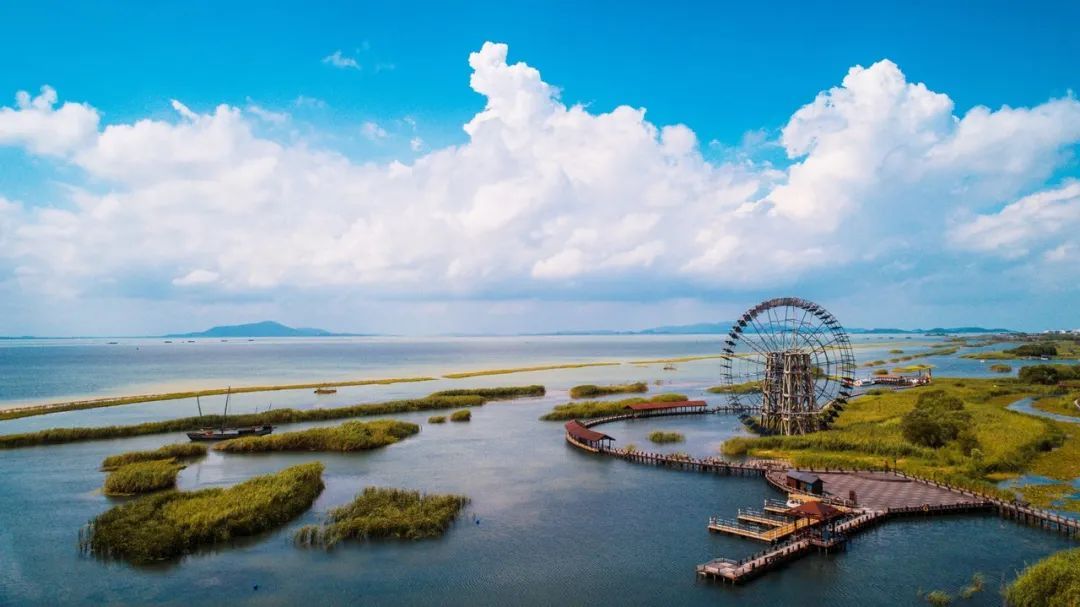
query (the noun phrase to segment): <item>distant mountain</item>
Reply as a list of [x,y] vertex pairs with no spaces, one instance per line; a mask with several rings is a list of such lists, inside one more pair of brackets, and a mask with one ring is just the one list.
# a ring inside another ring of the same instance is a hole
[[667,326],[656,327],[634,332],[636,334],[650,335],[654,334],[659,335],[684,334],[728,334],[734,324],[730,322],[718,322],[716,323],[697,323],[685,325]]
[[206,337],[229,338],[252,337],[310,337],[343,336],[351,334],[336,333],[316,328],[293,328],[274,321],[262,321],[262,322],[234,325],[215,326],[205,331],[179,334],[170,334],[163,337],[180,338]]
[[[617,334],[651,335],[723,334],[728,334],[733,326],[733,322],[718,322],[714,323],[697,323],[685,325],[663,326],[636,331],[621,332]],[[1009,333],[1013,330],[999,328],[966,327],[923,329],[914,329],[908,330],[896,328],[859,328],[845,328],[849,334],[914,334],[937,333],[953,334],[988,333]],[[613,332],[596,331],[598,332],[582,332],[578,334],[612,334]],[[747,332],[752,332],[752,328],[748,328]]]

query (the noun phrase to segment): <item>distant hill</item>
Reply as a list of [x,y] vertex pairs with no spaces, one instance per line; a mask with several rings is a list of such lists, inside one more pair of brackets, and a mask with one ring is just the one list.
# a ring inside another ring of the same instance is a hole
[[323,329],[313,328],[293,328],[274,321],[263,321],[255,323],[217,326],[201,332],[165,335],[164,337],[181,338],[206,337],[230,338],[251,337],[311,337],[342,336],[350,334],[334,333]]
[[[713,323],[698,323],[683,325],[663,326],[634,331],[566,331],[550,333],[546,335],[661,335],[728,334],[733,326],[733,322],[717,322]],[[984,333],[1012,333],[1010,329],[997,328],[965,327],[922,329],[876,328],[857,328],[845,328],[849,334],[961,334]],[[753,332],[753,328],[748,328],[746,332]]]

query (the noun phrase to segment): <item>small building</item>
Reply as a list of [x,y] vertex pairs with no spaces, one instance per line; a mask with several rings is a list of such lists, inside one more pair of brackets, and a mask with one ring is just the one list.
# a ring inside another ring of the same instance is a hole
[[786,485],[791,488],[797,491],[818,495],[823,494],[823,482],[818,476],[808,473],[793,470],[789,470],[786,477]]
[[565,424],[566,435],[568,440],[592,451],[599,451],[610,448],[612,443],[615,439],[606,434],[589,429],[575,419],[570,421]]
[[630,411],[635,415],[660,412],[681,413],[702,412],[706,406],[706,402],[701,400],[692,401],[688,401],[652,402],[636,403],[627,405],[623,408]]
[[815,500],[805,502],[795,507],[791,508],[787,511],[787,515],[799,518],[808,518],[820,522],[826,522],[845,516],[844,512],[830,505],[820,501]]

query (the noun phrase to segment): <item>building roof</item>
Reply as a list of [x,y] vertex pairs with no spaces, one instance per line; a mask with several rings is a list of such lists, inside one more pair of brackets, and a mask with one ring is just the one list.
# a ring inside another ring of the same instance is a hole
[[594,442],[602,440],[615,440],[615,439],[603,433],[591,430],[582,425],[576,420],[571,420],[565,424],[566,432],[573,437],[583,441]]
[[787,514],[807,518],[813,518],[824,521],[830,520],[843,515],[842,511],[830,505],[823,502],[814,500],[805,502],[788,510]]
[[809,473],[792,470],[787,471],[787,477],[811,484],[819,482],[821,479],[817,476]]
[[635,411],[659,410],[680,408],[693,407],[705,407],[707,402],[699,400],[691,401],[652,402],[637,403],[626,405],[625,408]]

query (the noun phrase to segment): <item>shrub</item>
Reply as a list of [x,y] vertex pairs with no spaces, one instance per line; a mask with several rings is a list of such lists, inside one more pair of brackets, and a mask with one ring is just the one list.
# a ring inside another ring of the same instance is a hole
[[217,443],[213,448],[217,451],[239,453],[279,451],[333,451],[348,452],[374,449],[395,443],[420,431],[417,424],[392,420],[380,420],[371,422],[350,421],[335,427],[313,428],[305,430],[262,436],[248,436]]
[[428,422],[434,424],[442,424],[446,422],[446,416],[432,416],[428,418]]
[[1025,357],[1057,356],[1058,352],[1057,347],[1051,343],[1033,343],[1019,346],[1015,348],[1003,350],[1005,352],[1016,356]]
[[114,496],[146,493],[175,487],[176,477],[183,466],[176,463],[172,458],[168,460],[155,460],[132,463],[121,466],[113,471],[107,476],[103,490],[104,494]]
[[193,458],[205,456],[207,449],[205,445],[194,443],[181,443],[177,444],[167,445],[155,450],[130,452],[106,457],[101,466],[103,470],[112,470],[128,464],[148,461]]
[[80,535],[80,549],[101,558],[121,559],[138,565],[178,557],[200,547],[226,542],[236,537],[249,536],[277,527],[291,520],[309,508],[323,488],[321,463],[315,462],[285,469],[275,474],[259,476],[229,488],[213,488],[190,492],[171,490],[142,497],[111,509],[92,520]]
[[647,435],[650,441],[658,444],[669,443],[684,442],[685,438],[683,434],[676,432],[654,431]]
[[931,605],[938,607],[943,607],[952,604],[952,597],[947,592],[938,590],[928,593],[925,597],[926,601]]
[[450,416],[450,422],[467,422],[471,420],[471,411],[467,410],[461,410],[453,412]]
[[459,495],[422,494],[416,491],[388,488],[367,487],[350,504],[331,510],[323,526],[309,525],[298,530],[294,537],[297,544],[306,547],[319,546],[329,549],[342,540],[351,539],[363,541],[390,538],[409,540],[432,538],[442,535],[469,501],[467,497]]
[[1015,581],[1005,591],[1006,602],[1012,607],[1044,607],[1074,605],[1080,604],[1080,549],[1073,549],[1056,553],[1025,569]]
[[648,391],[648,385],[644,382],[638,382],[629,384],[600,386],[589,384],[576,386],[570,389],[569,394],[570,398],[583,398],[603,396],[607,395],[625,393],[643,393]]
[[1012,366],[1005,364],[992,364],[989,368],[992,372],[999,373],[1010,373],[1012,370]]
[[1062,381],[1080,379],[1080,365],[1069,366],[1063,365],[1032,365],[1021,368],[1018,375],[1020,382],[1031,384],[1055,385]]
[[970,420],[970,416],[963,410],[963,404],[956,396],[947,395],[942,389],[921,393],[914,408],[901,418],[901,427],[904,437],[913,443],[927,447],[936,448],[943,446],[948,442],[957,438],[964,427]]

